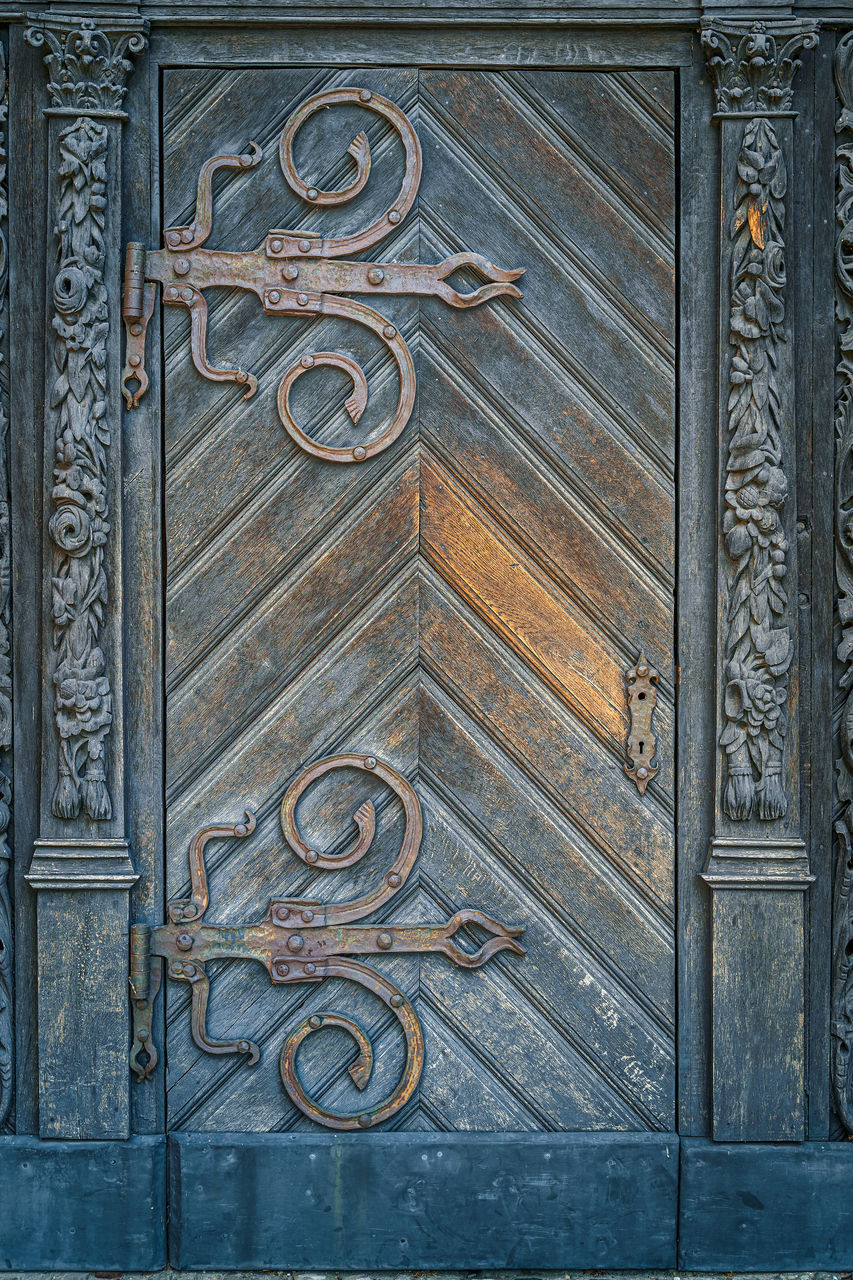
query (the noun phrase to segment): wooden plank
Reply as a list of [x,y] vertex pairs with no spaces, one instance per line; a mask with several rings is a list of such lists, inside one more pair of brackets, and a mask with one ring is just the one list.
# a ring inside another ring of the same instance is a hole
[[[298,26],[299,40],[285,40],[267,15],[257,25],[211,30],[208,16],[193,30],[192,21],[201,17],[198,8],[173,6],[160,13],[151,35],[151,56],[155,64],[251,65],[295,62],[310,65],[476,65],[490,67],[529,65],[582,68],[690,66],[691,42],[689,31],[653,26],[657,10],[625,9],[619,27],[602,29],[600,11],[595,13],[595,26],[587,22],[575,29],[566,26],[564,9],[542,26],[522,26],[517,10],[503,15],[496,11],[494,27],[482,10],[474,21],[450,21],[444,26],[436,23],[433,13],[410,11],[404,24],[391,24],[387,9],[364,14],[370,29],[360,29],[349,14],[315,8],[310,22],[293,6],[279,12],[279,19]],[[161,20],[180,16],[183,26],[170,30]],[[697,25],[700,9],[695,4],[687,22],[691,27]]]
[[691,337],[679,345],[679,469],[681,500],[678,511],[678,555],[683,569],[679,584],[677,653],[678,679],[678,794],[683,797],[677,826],[678,872],[678,1064],[679,1132],[704,1136],[709,1133],[710,1051],[707,1010],[710,1006],[710,916],[708,890],[699,878],[713,828],[715,744],[714,626],[716,586],[715,577],[717,488],[715,451],[705,443],[716,438],[716,314],[709,302],[718,287],[714,249],[719,233],[719,210],[710,194],[719,190],[719,158],[716,136],[709,124],[710,101],[702,51],[697,36],[694,65],[683,73],[679,103],[681,114],[680,202],[682,211],[680,253],[680,299],[682,331]]
[[43,367],[33,354],[44,349],[44,265],[40,238],[34,235],[32,213],[46,190],[46,122],[41,113],[41,72],[37,52],[24,44],[22,24],[10,27],[9,56],[10,96],[9,148],[12,179],[9,219],[10,297],[10,365],[17,371],[10,383],[9,469],[12,488],[12,591],[14,610],[12,663],[15,767],[13,780],[14,858],[16,1061],[16,1123],[19,1134],[38,1130],[37,997],[36,971],[31,959],[36,945],[36,901],[24,879],[38,830],[41,723],[41,671],[33,656],[40,651],[40,602],[41,596]]
[[764,1271],[846,1271],[853,1267],[853,1203],[849,1194],[853,1170],[853,1147],[846,1143],[808,1143],[796,1145],[750,1144],[717,1144],[697,1139],[682,1139],[678,1266],[689,1270]]
[[[415,1134],[331,1135],[181,1134],[170,1139],[170,1182],[173,1210],[170,1261],[181,1268],[270,1268],[353,1269],[374,1267],[378,1257],[384,1268],[667,1267],[674,1265],[678,1142],[674,1135]],[[235,1188],[252,1187],[234,1213]]]
[[51,1142],[21,1136],[4,1138],[0,1145],[0,1202],[8,1208],[0,1217],[0,1270],[155,1271],[166,1266],[166,1140],[161,1137],[137,1137],[125,1142]]

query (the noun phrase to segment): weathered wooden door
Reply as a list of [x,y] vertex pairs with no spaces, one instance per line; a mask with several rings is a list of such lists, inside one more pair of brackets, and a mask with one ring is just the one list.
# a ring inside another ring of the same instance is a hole
[[[214,183],[213,249],[276,251],[269,229],[290,228],[304,242],[353,233],[385,218],[386,234],[359,257],[375,263],[432,263],[472,253],[505,270],[524,268],[517,286],[474,307],[454,307],[441,297],[353,289],[411,350],[418,392],[407,426],[388,448],[358,460],[395,412],[400,374],[378,335],[349,317],[265,315],[257,296],[230,287],[209,290],[208,362],[258,376],[257,394],[199,376],[190,356],[190,318],[198,302],[164,308],[168,898],[188,900],[187,850],[198,829],[258,815],[254,832],[223,833],[207,846],[208,923],[237,926],[268,913],[280,925],[285,985],[259,964],[211,960],[207,1034],[233,1051],[205,1052],[191,1036],[190,995],[203,981],[191,950],[168,969],[167,1122],[172,1133],[262,1133],[371,1125],[378,1109],[390,1128],[503,1135],[564,1130],[651,1133],[675,1128],[673,836],[674,252],[673,76],[667,72],[427,71],[388,68],[230,69],[191,67],[164,73],[162,225],[193,225],[198,170],[211,156],[262,147],[264,160]],[[404,835],[404,809],[369,758],[399,772],[423,809],[423,840],[410,873],[364,922],[370,964],[401,996],[314,974],[316,920],[324,907],[375,894],[391,879]],[[659,771],[648,781],[627,775],[628,674],[643,653],[659,674],[653,723]],[[471,909],[488,918],[457,933],[462,955],[409,954],[392,926],[438,924]],[[400,132],[375,104],[384,98],[409,118],[422,147],[422,182],[410,213],[392,212],[406,163]],[[283,834],[281,804],[290,783],[316,762],[341,753],[355,758],[307,787],[295,815],[305,842],[299,858]],[[396,998],[423,1028],[423,1071],[401,1107],[384,1107],[408,1069]],[[316,109],[291,141],[294,169],[314,190],[300,198],[284,183],[277,147],[290,118],[311,99]],[[313,441],[344,456],[315,456],[285,431],[276,400],[281,375],[295,367],[288,412]],[[373,1075],[361,1094],[351,1078],[358,1045],[329,1012],[357,1021],[373,1046]],[[376,806],[376,837],[363,858],[348,857],[350,847],[365,804]],[[356,427],[343,406],[357,382],[352,359],[366,372],[370,399]],[[351,185],[368,146],[373,165],[362,193],[339,205],[322,195]],[[484,269],[459,266],[447,282],[465,295],[483,285]],[[496,932],[503,948],[479,968],[459,967]],[[284,259],[282,289],[298,290],[312,268]],[[282,1087],[287,1070],[312,1102],[299,1108]],[[287,1068],[279,1054],[292,1032],[300,1047]],[[349,366],[322,368],[327,352],[345,352]],[[182,1159],[201,1159],[188,1137]]]
[[[853,42],[831,5],[547,4],[351,2],[88,0],[80,16],[59,5],[0,14],[0,46],[8,59],[9,148],[0,132],[0,1205],[0,1270],[432,1271],[849,1270],[851,1144],[829,1140],[853,1127],[850,715],[831,748],[832,688],[850,702],[850,160]],[[837,552],[839,665],[833,677],[832,560]],[[833,270],[841,318],[833,428]]]

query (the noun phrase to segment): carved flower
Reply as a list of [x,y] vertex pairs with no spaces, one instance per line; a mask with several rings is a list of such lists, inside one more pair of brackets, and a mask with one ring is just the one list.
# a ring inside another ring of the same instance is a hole
[[[93,534],[92,522],[87,511],[76,503],[65,502],[52,516],[49,523],[49,531],[54,542],[67,554],[73,556],[84,556],[92,548]],[[58,493],[55,488],[54,497]]]
[[61,315],[68,316],[79,314],[84,308],[88,294],[86,278],[82,270],[73,265],[63,267],[57,274],[54,282],[53,293],[54,306]]
[[756,737],[763,730],[770,732],[776,727],[781,714],[780,708],[785,696],[785,687],[778,687],[768,672],[750,672],[740,664],[730,663],[729,668],[730,679],[726,687],[724,708],[727,719],[740,725],[752,737]]

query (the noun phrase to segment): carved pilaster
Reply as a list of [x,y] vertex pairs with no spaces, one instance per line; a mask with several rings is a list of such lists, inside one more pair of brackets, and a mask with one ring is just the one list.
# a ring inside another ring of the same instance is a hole
[[[122,651],[122,466],[120,373],[121,139],[127,78],[133,65],[128,56],[145,48],[144,24],[137,18],[91,15],[81,18],[49,12],[31,17],[25,40],[43,53],[47,74],[48,159],[47,226],[48,295],[46,301],[45,405],[45,536],[42,785],[39,836],[27,880],[38,896],[40,1130],[44,1137],[121,1137],[128,1132],[127,1082],[123,1062],[127,1044],[126,971],[129,890],[136,878],[125,837],[124,806]],[[77,1026],[57,1029],[51,1011],[66,1009]]]
[[848,33],[838,44],[835,59],[835,77],[840,109],[837,125],[836,162],[836,310],[839,327],[839,349],[835,409],[835,560],[837,587],[837,609],[840,638],[837,655],[842,668],[838,685],[843,697],[838,732],[837,797],[843,809],[835,825],[836,853],[833,906],[832,1049],[831,1065],[834,1100],[838,1115],[847,1130],[853,1133],[853,1080],[851,1076],[851,1050],[853,1046],[853,33]]
[[798,713],[792,666],[797,646],[796,604],[794,338],[787,281],[793,241],[790,192],[794,141],[794,80],[803,51],[817,44],[816,23],[769,16],[766,22],[703,21],[702,40],[714,89],[721,158],[721,213],[719,291],[719,545],[718,558],[717,757],[714,836],[704,876],[712,892],[713,1002],[713,1136],[730,1140],[797,1140],[804,1133],[804,892],[811,880],[800,824]]

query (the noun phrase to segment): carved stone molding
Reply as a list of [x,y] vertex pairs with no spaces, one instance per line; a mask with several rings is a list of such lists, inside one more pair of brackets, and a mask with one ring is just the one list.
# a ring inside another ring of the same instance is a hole
[[799,54],[817,44],[817,24],[806,20],[740,23],[707,18],[702,21],[702,40],[708,68],[714,84],[717,114],[757,115],[788,114],[792,109],[794,76],[801,64]]
[[841,631],[837,654],[841,667],[839,686],[844,698],[838,729],[837,798],[843,808],[835,825],[836,845],[833,914],[832,1026],[833,1048],[831,1064],[834,1101],[840,1119],[848,1131],[853,1133],[853,1080],[851,1076],[851,1049],[853,1045],[853,32],[841,39],[835,55],[835,79],[841,108],[837,123],[836,167],[836,310],[839,327],[839,348],[835,410],[835,558],[837,589],[837,620]]
[[44,60],[50,75],[48,90],[51,106],[46,110],[50,114],[82,114],[126,118],[121,109],[126,92],[125,80],[134,67],[126,54],[142,52],[147,42],[139,19],[98,19],[50,15],[29,15],[30,23],[24,35],[32,47],[48,47]]

